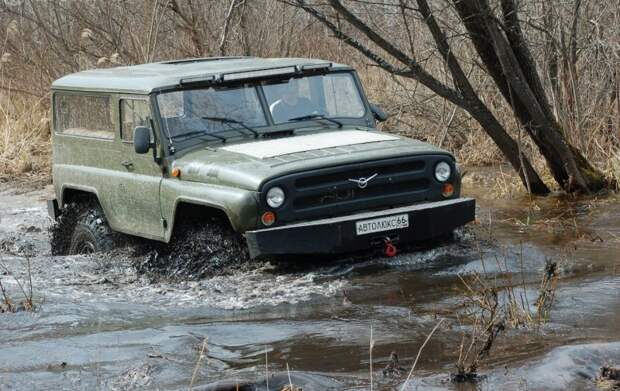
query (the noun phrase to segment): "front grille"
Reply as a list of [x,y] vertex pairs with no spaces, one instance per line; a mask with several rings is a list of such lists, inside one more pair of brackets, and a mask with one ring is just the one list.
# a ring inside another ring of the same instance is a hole
[[[286,194],[285,204],[276,211],[279,223],[342,215],[353,212],[386,208],[428,200],[440,200],[441,184],[434,180],[433,171],[437,162],[444,159],[453,166],[452,159],[445,155],[424,155],[365,162],[358,164],[332,167],[292,174],[268,181],[262,188],[266,190],[276,185],[282,187]],[[377,174],[363,187],[348,179],[368,178]],[[262,206],[266,206],[263,193]]]
[[[351,184],[348,180],[350,178],[357,179],[355,178],[367,177],[375,174],[368,174],[368,168],[360,169],[356,168],[348,171],[338,171],[330,174],[311,176],[298,179],[295,182],[295,187],[299,190],[303,190],[319,186],[322,187],[329,187],[335,185]],[[380,176],[387,175],[396,175],[406,173],[411,173],[423,171],[426,163],[422,160],[407,162],[400,164],[391,163],[385,164],[377,164],[376,168],[377,172]]]
[[332,190],[326,189],[319,194],[304,196],[298,196],[293,202],[294,209],[298,211],[304,210],[309,208],[340,204],[358,199],[371,200],[388,196],[403,195],[415,192],[426,191],[429,186],[429,180],[425,178],[420,179],[410,180],[394,183],[388,183],[377,186],[368,185],[365,189],[354,188],[343,190]]

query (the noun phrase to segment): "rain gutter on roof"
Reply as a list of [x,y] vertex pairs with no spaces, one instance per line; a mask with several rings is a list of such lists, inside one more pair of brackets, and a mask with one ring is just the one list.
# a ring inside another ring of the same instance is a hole
[[271,67],[259,69],[239,71],[223,73],[215,75],[211,74],[206,74],[202,76],[194,76],[180,79],[179,85],[200,84],[212,84],[236,81],[261,79],[265,78],[278,76],[299,75],[313,73],[325,73],[332,69],[333,65],[330,61],[325,63],[296,65],[279,67]]
[[110,88],[101,88],[83,87],[61,86],[52,86],[51,89],[53,91],[74,91],[79,92],[102,93],[108,93],[112,94],[119,93],[141,95],[148,95],[156,89],[132,89]]

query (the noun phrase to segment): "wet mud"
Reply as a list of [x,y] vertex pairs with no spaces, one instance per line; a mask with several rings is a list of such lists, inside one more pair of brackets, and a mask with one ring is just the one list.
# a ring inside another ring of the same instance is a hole
[[[20,192],[5,184],[0,190],[0,280],[10,296],[20,300],[20,285],[32,280],[35,311],[0,314],[0,390],[27,389],[127,390],[132,389],[182,390],[191,386],[196,390],[283,390],[291,384],[304,390],[369,390],[371,363],[373,389],[486,390],[504,389],[543,390],[597,390],[614,383],[602,378],[601,367],[614,368],[620,364],[620,274],[620,206],[617,196],[575,199],[553,196],[530,203],[527,199],[493,200],[485,191],[466,187],[467,194],[479,198],[478,222],[457,235],[456,239],[405,252],[391,258],[372,255],[315,260],[302,259],[223,265],[180,272],[180,268],[193,264],[188,258],[170,266],[171,253],[157,253],[132,246],[109,253],[86,256],[52,256],[44,198],[50,189]],[[510,328],[497,337],[488,357],[481,363],[477,383],[453,383],[450,378],[459,355],[459,347],[470,326],[458,320],[464,304],[461,277],[481,272],[505,283],[517,281],[527,286],[526,295],[534,302],[547,261],[559,260],[559,281],[548,320],[538,328]],[[405,384],[407,374],[427,336],[442,318],[442,323],[423,350],[411,379]]]
[[238,272],[251,271],[261,267],[263,262],[250,260],[249,253],[240,236],[217,220],[206,226],[201,226],[198,222],[181,228],[169,244],[136,239],[130,241],[128,251],[139,274],[146,275],[154,281],[160,280],[169,281],[199,280],[215,276],[228,275]]

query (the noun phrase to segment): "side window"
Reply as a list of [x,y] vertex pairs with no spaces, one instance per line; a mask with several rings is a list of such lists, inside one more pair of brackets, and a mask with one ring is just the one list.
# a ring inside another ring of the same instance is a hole
[[111,101],[109,96],[71,94],[56,93],[55,98],[55,125],[57,133],[86,137],[98,138],[111,140],[114,139],[114,129],[111,108]]
[[128,142],[133,142],[133,134],[135,126],[143,126],[150,127],[150,122],[151,116],[150,111],[149,102],[145,100],[123,99],[120,102],[121,132],[121,140]]

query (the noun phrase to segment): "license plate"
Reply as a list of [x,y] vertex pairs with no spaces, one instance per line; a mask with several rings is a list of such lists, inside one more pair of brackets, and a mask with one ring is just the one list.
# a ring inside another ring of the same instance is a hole
[[380,218],[358,221],[356,223],[356,231],[357,235],[362,235],[385,231],[407,228],[409,227],[409,218],[408,214],[402,214]]

